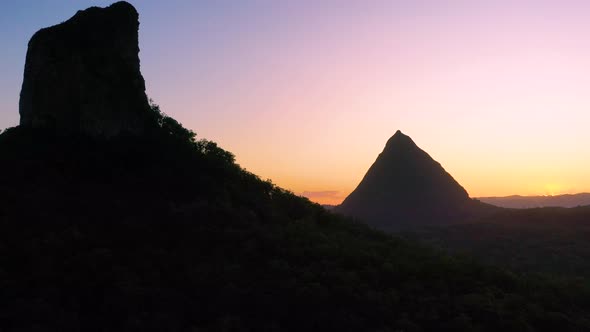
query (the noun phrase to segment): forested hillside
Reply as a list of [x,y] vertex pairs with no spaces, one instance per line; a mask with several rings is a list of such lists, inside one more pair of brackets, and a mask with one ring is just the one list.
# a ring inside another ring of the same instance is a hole
[[13,127],[0,135],[0,294],[0,326],[3,331],[430,331],[590,331],[590,290],[587,284],[532,278],[441,253],[347,220],[239,168],[231,154],[212,142],[194,139],[196,135],[154,108],[160,129],[146,136],[122,136],[107,140]]
[[435,227],[425,228],[404,233],[407,237],[414,240],[419,239],[431,245],[457,253],[467,254],[487,263],[501,266],[525,273],[542,273],[554,276],[585,280],[586,284],[590,278],[590,207],[570,208],[508,209],[476,223],[455,225],[447,227]]

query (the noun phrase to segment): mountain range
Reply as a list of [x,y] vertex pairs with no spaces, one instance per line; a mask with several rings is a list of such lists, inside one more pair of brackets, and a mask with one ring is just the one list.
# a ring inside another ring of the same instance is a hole
[[590,205],[590,193],[580,193],[576,194],[568,194],[544,196],[524,196],[516,195],[501,197],[478,197],[477,199],[483,202],[493,205],[506,208],[515,208],[520,209],[546,207],[559,207],[570,208]]

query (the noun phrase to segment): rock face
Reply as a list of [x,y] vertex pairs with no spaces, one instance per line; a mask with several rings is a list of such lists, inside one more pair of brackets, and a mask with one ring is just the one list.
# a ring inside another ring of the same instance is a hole
[[39,128],[52,128],[66,132],[79,132],[95,136],[109,137],[125,132],[135,134],[143,132],[148,125],[150,116],[148,99],[145,93],[145,83],[140,71],[138,36],[139,21],[137,12],[133,6],[126,2],[118,2],[106,8],[92,7],[76,13],[72,18],[58,25],[40,30],[31,38],[28,47],[19,107],[21,125]]
[[343,202],[336,210],[344,214],[359,218],[371,225],[382,230],[393,230],[404,227],[409,227],[430,224],[444,224],[463,221],[488,208],[482,203],[472,200],[464,188],[454,180],[452,176],[444,170],[442,166],[416,145],[411,138],[398,131],[390,138],[382,152],[368,171],[358,186]]

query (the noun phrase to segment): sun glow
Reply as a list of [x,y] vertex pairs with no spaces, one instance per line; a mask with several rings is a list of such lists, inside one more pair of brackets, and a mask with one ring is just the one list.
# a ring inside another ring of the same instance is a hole
[[563,193],[563,188],[561,185],[555,184],[551,183],[553,184],[546,184],[545,187],[544,196],[553,196],[558,195]]

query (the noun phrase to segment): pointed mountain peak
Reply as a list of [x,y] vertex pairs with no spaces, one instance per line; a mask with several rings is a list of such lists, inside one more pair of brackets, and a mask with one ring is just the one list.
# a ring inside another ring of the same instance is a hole
[[412,139],[408,136],[404,134],[399,130],[397,130],[393,136],[388,140],[390,141],[396,139],[407,139],[411,140]]
[[473,204],[466,191],[441,165],[415,144],[411,138],[398,130],[388,141],[384,149],[365,175],[359,185],[342,203],[337,210],[345,214],[362,219],[371,225],[386,230],[409,224],[417,225],[422,224],[444,224],[460,220],[471,212]]
[[395,148],[408,147],[413,147],[417,148],[417,147],[413,140],[408,136],[404,134],[399,130],[397,130],[393,136],[387,141],[384,151],[387,151]]

